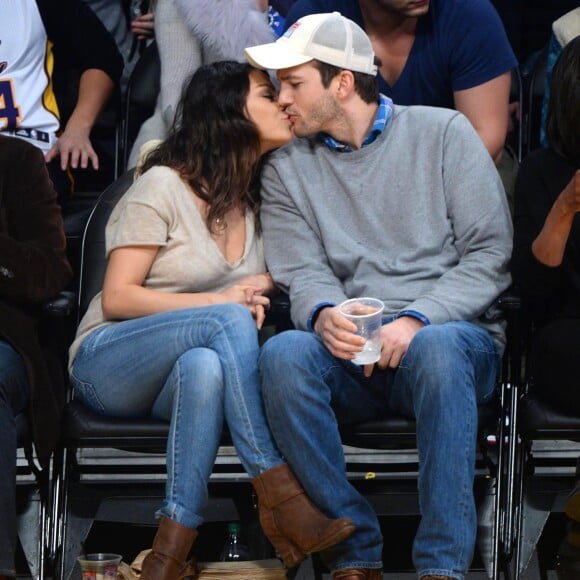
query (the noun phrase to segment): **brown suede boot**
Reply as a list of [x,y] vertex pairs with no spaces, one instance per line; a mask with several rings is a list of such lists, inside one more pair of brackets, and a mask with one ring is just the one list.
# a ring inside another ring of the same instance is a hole
[[349,518],[329,519],[316,508],[308,498],[286,463],[271,469],[251,480],[259,500],[259,518],[263,531],[282,558],[288,568],[294,567],[310,554],[330,547],[344,540],[354,532],[355,526]]
[[195,562],[185,562],[190,550],[198,534],[197,530],[186,527],[167,517],[162,517],[158,530],[153,541],[152,551],[146,557],[143,562],[140,580],[179,580],[196,574]]
[[382,570],[378,569],[356,568],[358,569],[346,569],[338,571],[333,574],[333,580],[383,580],[383,574]]

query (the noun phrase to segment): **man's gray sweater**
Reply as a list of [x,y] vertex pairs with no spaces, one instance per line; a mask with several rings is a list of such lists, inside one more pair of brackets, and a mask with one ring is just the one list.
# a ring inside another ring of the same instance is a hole
[[503,324],[482,319],[496,298],[511,282],[508,268],[512,245],[512,224],[501,181],[488,153],[469,121],[459,113],[441,108],[397,106],[385,130],[372,144],[353,152],[339,152],[328,148],[319,138],[299,139],[274,153],[265,166],[262,177],[262,219],[267,264],[277,284],[290,295],[293,323],[304,330],[314,307],[323,302],[338,304],[346,298],[365,296],[377,297],[385,301],[385,314],[396,314],[404,309],[416,310],[435,324],[462,320],[471,321],[487,328],[500,346],[504,341]]

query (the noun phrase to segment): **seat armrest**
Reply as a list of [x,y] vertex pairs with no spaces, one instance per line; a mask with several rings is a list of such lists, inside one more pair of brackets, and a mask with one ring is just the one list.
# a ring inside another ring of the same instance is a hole
[[499,308],[504,312],[521,310],[522,304],[521,298],[518,294],[517,295],[512,287],[503,293],[497,298],[496,303]]
[[270,311],[276,314],[289,313],[290,309],[290,302],[289,297],[286,293],[280,292],[280,293],[272,297]]
[[488,322],[494,322],[504,320],[510,315],[521,310],[521,299],[514,291],[512,287],[510,287],[496,298],[489,308],[483,314],[482,319]]
[[48,317],[54,318],[59,317],[68,317],[72,315],[76,309],[77,297],[76,293],[69,291],[63,291],[54,297],[46,301],[42,305],[42,313]]
[[281,291],[280,293],[272,297],[269,310],[267,311],[265,324],[275,326],[277,332],[293,328],[293,325],[290,316],[290,303],[289,296]]

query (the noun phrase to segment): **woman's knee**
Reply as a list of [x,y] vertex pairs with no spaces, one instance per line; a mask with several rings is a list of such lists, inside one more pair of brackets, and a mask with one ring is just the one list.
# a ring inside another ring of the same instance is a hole
[[219,328],[229,334],[235,334],[236,337],[248,337],[244,340],[250,340],[257,339],[257,329],[255,321],[249,309],[242,305],[233,303],[221,304],[211,310],[215,321]]
[[217,395],[221,396],[223,391],[223,375],[221,362],[217,353],[211,349],[207,348],[194,348],[183,353],[177,360],[176,365],[179,370],[180,380],[180,384],[188,389],[189,392],[194,393],[200,397],[212,397]]
[[182,415],[191,421],[201,409],[205,415],[210,415],[223,406],[223,380],[221,366],[219,358],[213,350],[206,348],[195,348],[185,352],[178,357],[163,387],[155,399],[151,409],[151,413],[153,417],[169,420],[174,416],[176,405],[179,410],[177,415]]

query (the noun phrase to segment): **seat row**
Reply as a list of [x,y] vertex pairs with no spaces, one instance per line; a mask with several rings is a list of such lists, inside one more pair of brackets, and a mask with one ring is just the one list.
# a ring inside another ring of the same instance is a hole
[[[476,488],[480,513],[479,550],[489,578],[521,578],[544,524],[558,497],[570,487],[575,458],[559,457],[557,469],[543,469],[541,478],[533,478],[533,469],[537,464],[534,441],[547,440],[580,440],[580,418],[565,415],[543,404],[526,391],[526,378],[522,370],[528,340],[518,297],[506,294],[497,301],[501,315],[506,318],[508,342],[498,383],[498,398],[480,411],[480,430]],[[94,519],[103,516],[102,510],[117,510],[117,517],[130,522],[153,523],[151,503],[157,501],[164,479],[163,453],[168,432],[168,423],[154,420],[121,420],[98,415],[85,407],[70,394],[64,413],[60,445],[53,455],[51,472],[34,469],[38,486],[38,526],[35,530],[36,553],[31,566],[37,578],[67,579],[71,577],[77,557]],[[371,421],[342,427],[343,442],[347,449],[347,470],[353,482],[369,499],[380,515],[417,514],[416,485],[417,464],[414,420],[399,416],[388,416]],[[129,170],[102,193],[90,217],[83,238],[79,299],[66,294],[46,306],[46,315],[62,333],[70,322],[81,317],[93,296],[101,287],[105,270],[104,229],[112,209],[132,182],[132,174]],[[214,498],[212,516],[226,520],[253,513],[250,486],[226,437],[224,451],[217,464],[210,493]],[[290,327],[287,302],[281,301],[273,309],[271,324],[279,331]],[[19,445],[26,450],[30,465],[34,466],[25,418],[19,417]],[[120,449],[126,454],[112,459],[97,450]],[[542,517],[538,517],[537,497],[543,498]],[[322,569],[316,568],[317,577],[322,578]],[[260,555],[268,557],[267,546]]]

